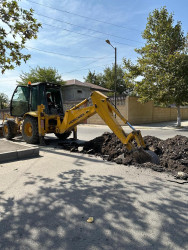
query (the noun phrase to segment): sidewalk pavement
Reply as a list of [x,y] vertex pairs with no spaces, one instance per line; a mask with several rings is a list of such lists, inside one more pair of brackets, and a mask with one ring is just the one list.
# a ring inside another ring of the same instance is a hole
[[[187,129],[188,131],[188,120],[185,120],[181,122],[181,127],[177,127],[177,122],[175,121],[163,122],[157,123],[153,123],[145,124],[135,125],[131,124],[134,128],[139,130],[146,129],[178,129],[176,130]],[[107,128],[107,125],[103,125],[89,124],[82,124],[82,126],[99,127],[104,127],[106,126]],[[125,126],[121,126],[126,128],[127,126],[127,125]]]
[[15,161],[28,158],[37,157],[39,156],[39,147],[34,145],[29,145],[25,143],[19,142],[20,143],[13,141],[9,141],[5,139],[1,139],[0,142],[0,163],[10,162],[11,161]]
[[185,120],[181,122],[181,127],[177,127],[177,122],[175,121],[164,122],[156,123],[146,124],[136,125],[135,128],[141,129],[148,128],[146,129],[150,128],[157,129],[155,128],[164,129],[177,129],[181,130],[183,127],[183,129],[187,129],[188,131],[188,120]]

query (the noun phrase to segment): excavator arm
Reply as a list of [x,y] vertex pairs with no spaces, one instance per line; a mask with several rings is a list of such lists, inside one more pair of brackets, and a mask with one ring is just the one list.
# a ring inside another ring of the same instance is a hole
[[[126,146],[129,151],[133,150],[134,146],[132,142],[134,139],[136,142],[138,147],[145,148],[145,144],[140,132],[140,131],[134,129],[131,125],[121,114],[109,101],[108,97],[97,91],[95,91],[91,94],[92,106],[87,106],[90,100],[86,99],[77,105],[70,109],[66,111],[63,121],[61,123],[60,117],[57,117],[57,121],[56,132],[57,133],[61,134],[74,129],[77,125],[81,123],[85,120],[97,113],[103,120],[124,145]],[[117,116],[126,124],[132,129],[131,133],[127,135],[122,128],[115,117]]]

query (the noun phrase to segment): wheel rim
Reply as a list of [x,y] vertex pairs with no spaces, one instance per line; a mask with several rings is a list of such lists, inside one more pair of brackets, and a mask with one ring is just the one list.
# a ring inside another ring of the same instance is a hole
[[25,125],[24,130],[25,135],[29,137],[33,136],[32,135],[32,131],[33,132],[31,123],[27,122]]
[[8,127],[5,123],[4,128],[4,132],[6,136],[8,133]]

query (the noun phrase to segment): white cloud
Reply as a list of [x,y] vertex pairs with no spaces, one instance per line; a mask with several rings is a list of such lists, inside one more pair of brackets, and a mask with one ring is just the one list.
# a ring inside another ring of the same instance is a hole
[[10,72],[7,74],[4,75],[6,76],[1,77],[0,82],[0,93],[6,93],[4,94],[8,95],[9,99],[10,99],[16,86],[17,86],[17,82],[15,81],[19,80],[19,76],[15,74],[17,73],[16,72],[12,72],[12,75]]

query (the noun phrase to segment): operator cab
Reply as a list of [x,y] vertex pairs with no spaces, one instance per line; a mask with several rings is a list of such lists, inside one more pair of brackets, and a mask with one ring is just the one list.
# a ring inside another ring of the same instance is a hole
[[62,94],[61,90],[61,86],[57,84],[47,83],[34,83],[26,86],[24,85],[18,85],[15,90],[12,97],[10,107],[10,112],[12,116],[19,117],[23,117],[25,113],[32,111],[37,111],[37,106],[43,104],[45,107],[45,113],[51,115],[49,114],[57,115],[57,114],[62,116],[64,115],[63,104]]

